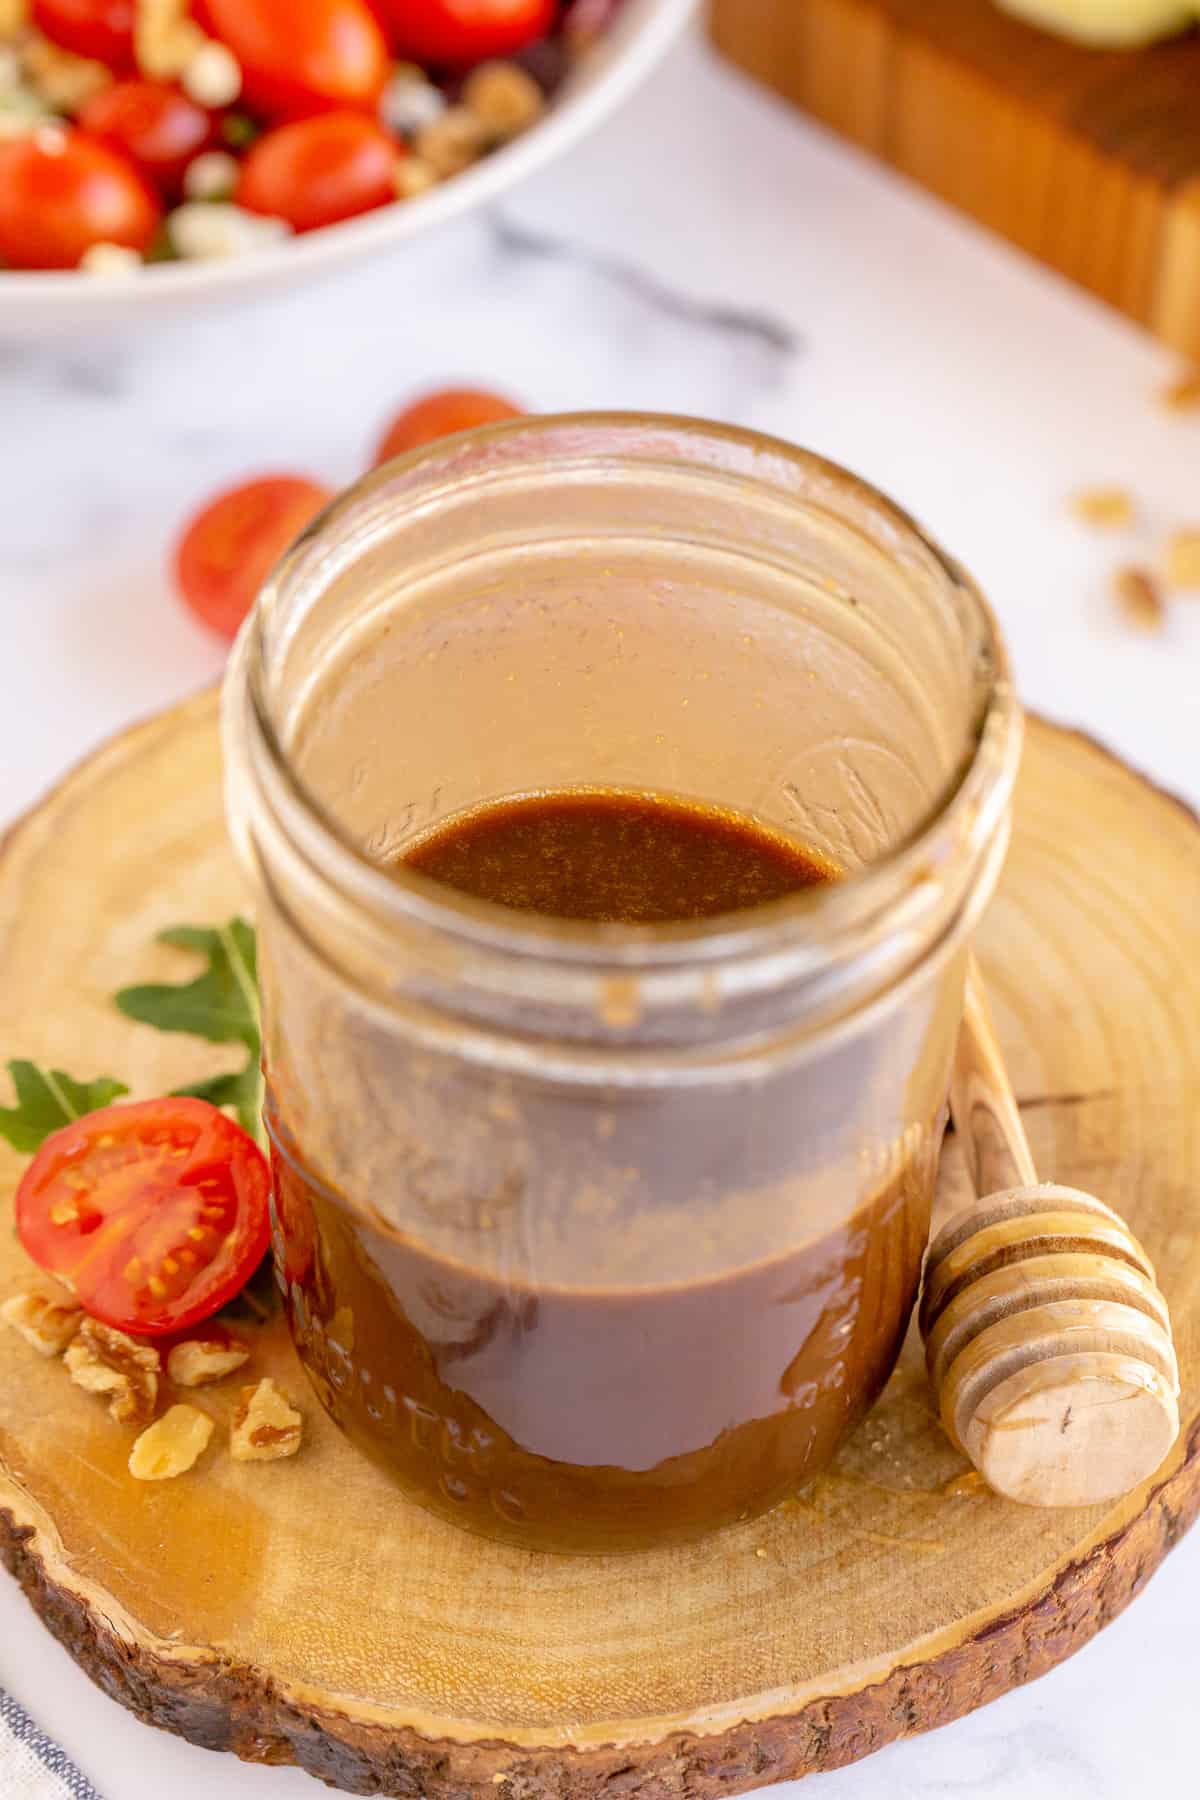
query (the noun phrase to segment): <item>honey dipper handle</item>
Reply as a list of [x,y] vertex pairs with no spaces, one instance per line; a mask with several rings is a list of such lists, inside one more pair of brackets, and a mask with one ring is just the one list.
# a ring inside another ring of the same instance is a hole
[[982,1199],[1002,1189],[1036,1184],[1038,1175],[995,1033],[981,974],[973,953],[968,956],[963,1012],[951,1082],[950,1109],[977,1196]]

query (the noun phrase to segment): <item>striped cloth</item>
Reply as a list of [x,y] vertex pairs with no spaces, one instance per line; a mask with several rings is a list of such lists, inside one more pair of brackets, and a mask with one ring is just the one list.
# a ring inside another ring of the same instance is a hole
[[91,1782],[75,1767],[60,1747],[47,1737],[15,1700],[0,1687],[0,1797],[4,1800],[101,1800]]

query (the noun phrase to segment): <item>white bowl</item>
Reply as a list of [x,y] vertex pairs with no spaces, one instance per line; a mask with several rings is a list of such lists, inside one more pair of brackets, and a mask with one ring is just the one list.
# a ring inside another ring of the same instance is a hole
[[226,299],[241,299],[325,273],[344,263],[384,251],[500,194],[567,148],[620,103],[655,65],[692,12],[696,0],[625,0],[610,30],[570,75],[542,121],[521,138],[423,196],[236,257],[221,260],[163,263],[112,277],[73,272],[0,272],[0,341],[33,340],[61,334],[137,327]]

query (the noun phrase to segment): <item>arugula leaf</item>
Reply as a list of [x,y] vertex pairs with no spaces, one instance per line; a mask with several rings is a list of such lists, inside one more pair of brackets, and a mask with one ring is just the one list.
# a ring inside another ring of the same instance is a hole
[[0,1108],[0,1134],[20,1153],[33,1153],[54,1132],[87,1113],[103,1108],[130,1091],[124,1084],[110,1077],[98,1077],[89,1082],[78,1082],[60,1070],[44,1070],[28,1060],[13,1060],[7,1064],[16,1092],[16,1108]]
[[198,952],[209,962],[204,973],[184,984],[147,984],[125,987],[115,997],[117,1006],[127,1016],[163,1031],[197,1035],[211,1042],[241,1042],[257,1054],[260,1041],[260,1022],[256,974],[256,947],[254,929],[239,917],[218,928],[179,925],[159,933],[158,942]]
[[181,925],[159,933],[160,942],[197,953],[207,959],[205,971],[188,982],[177,984],[143,984],[124,988],[114,997],[118,1008],[128,1017],[167,1032],[187,1033],[215,1043],[242,1043],[248,1052],[246,1064],[238,1071],[222,1074],[174,1091],[203,1098],[216,1106],[234,1106],[241,1126],[262,1141],[261,1023],[257,982],[256,939],[253,927],[237,916],[218,928]]
[[260,1067],[256,1057],[251,1057],[241,1069],[232,1073],[221,1074],[171,1091],[176,1095],[199,1097],[220,1108],[234,1107],[241,1127],[261,1142],[263,1136],[261,1118],[263,1087]]

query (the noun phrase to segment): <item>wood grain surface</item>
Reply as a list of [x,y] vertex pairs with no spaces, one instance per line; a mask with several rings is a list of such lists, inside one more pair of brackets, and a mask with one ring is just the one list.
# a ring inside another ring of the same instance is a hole
[[1200,33],[1136,51],[1103,51],[1076,46],[1013,19],[985,0],[713,0],[713,33],[718,46],[749,72],[946,200],[1109,302],[1185,354],[1200,356]]
[[[1200,1508],[1200,966],[1200,831],[1193,816],[1085,739],[1035,722],[1030,729],[1010,862],[978,947],[1039,1171],[1110,1200],[1154,1257],[1173,1314],[1182,1375],[1183,1437],[1155,1477],[1121,1503],[1061,1512],[1022,1507],[982,1491],[938,1427],[915,1328],[885,1397],[818,1483],[768,1516],[681,1550],[608,1559],[541,1557],[476,1540],[412,1507],[339,1437],[312,1400],[278,1322],[258,1331],[251,1372],[274,1374],[306,1407],[307,1443],[294,1462],[234,1464],[220,1444],[237,1382],[204,1392],[221,1428],[196,1471],[148,1488],[126,1474],[130,1434],[9,1331],[0,1336],[0,1543],[34,1607],[96,1681],[145,1720],[248,1759],[298,1764],[354,1792],[445,1800],[497,1790],[514,1800],[721,1795],[850,1761],[901,1736],[944,1723],[1044,1671],[1087,1640],[1137,1592]],[[13,834],[0,867],[0,1049],[89,1075],[111,1071],[149,1095],[220,1065],[224,1052],[165,1037],[116,1015],[108,996],[129,980],[177,977],[179,964],[151,938],[166,923],[220,919],[244,900],[222,827],[215,701],[206,696],[125,735],[77,771]],[[23,1284],[28,1268],[8,1226],[0,1234],[0,1299]],[[0,1145],[0,1214],[7,1219],[23,1160]],[[943,1211],[965,1196],[952,1145],[945,1157]]]

